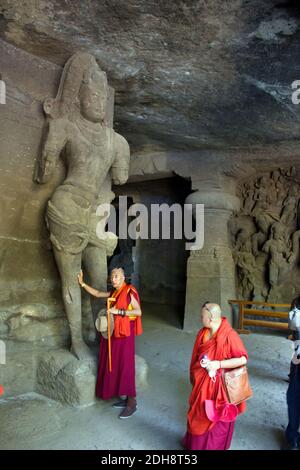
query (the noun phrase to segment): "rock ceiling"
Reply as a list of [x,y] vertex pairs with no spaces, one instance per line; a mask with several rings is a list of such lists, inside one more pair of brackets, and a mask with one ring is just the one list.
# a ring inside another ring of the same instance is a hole
[[74,50],[87,50],[96,56],[101,67],[107,72],[110,83],[116,90],[115,128],[126,136],[135,149],[151,147],[161,149],[220,149],[258,147],[279,143],[293,144],[299,140],[300,106],[292,104],[292,82],[300,79],[300,2],[277,0],[99,0],[26,0],[22,1],[0,0],[0,24],[1,38],[24,50],[61,66]]

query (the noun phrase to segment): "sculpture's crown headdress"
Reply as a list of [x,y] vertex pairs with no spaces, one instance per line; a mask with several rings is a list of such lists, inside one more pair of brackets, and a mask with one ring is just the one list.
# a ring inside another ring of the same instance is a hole
[[[78,100],[81,84],[87,82],[92,70],[96,67],[100,70],[98,65],[94,56],[88,53],[82,52],[77,52],[71,56],[65,65],[62,74],[59,87],[56,98],[47,98],[44,103],[44,109],[47,115],[53,117],[68,116],[72,121],[76,114],[76,107],[78,104]],[[106,72],[102,72],[106,80]]]

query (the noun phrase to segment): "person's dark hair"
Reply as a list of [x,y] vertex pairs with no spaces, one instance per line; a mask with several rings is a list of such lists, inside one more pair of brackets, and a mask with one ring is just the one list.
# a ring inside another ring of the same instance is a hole
[[291,307],[292,310],[295,306],[298,309],[300,309],[300,296],[297,297],[292,300]]
[[207,304],[212,303],[210,301],[206,301],[206,303],[205,301],[201,308],[202,310]]

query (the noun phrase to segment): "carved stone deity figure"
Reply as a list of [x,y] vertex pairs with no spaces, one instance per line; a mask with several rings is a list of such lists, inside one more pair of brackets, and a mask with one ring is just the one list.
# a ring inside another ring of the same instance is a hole
[[[276,212],[274,206],[277,200],[275,185],[273,180],[264,176],[262,176],[255,185],[257,189],[254,198],[256,201],[252,214],[258,229],[257,233],[253,235],[252,239],[253,249],[254,256],[259,256],[259,251],[261,247],[267,240],[270,227],[274,222],[279,220],[279,216]],[[272,184],[268,183],[272,182]]]
[[260,270],[260,265],[258,264],[252,251],[252,246],[251,239],[248,232],[243,227],[237,235],[235,245],[233,252],[233,257],[235,261],[237,269],[237,274],[239,281],[239,291],[242,297],[246,299],[264,300],[264,286],[261,281],[262,277],[262,274]]
[[278,284],[280,283],[281,277],[287,273],[289,269],[289,264],[294,259],[292,250],[289,244],[285,226],[279,222],[275,222],[271,228],[271,237],[263,246],[262,250],[269,255],[269,259],[268,263],[269,267],[269,281],[271,288],[269,294],[271,298]]
[[89,349],[82,337],[82,317],[81,294],[77,279],[83,261],[93,286],[106,291],[107,267],[107,256],[111,256],[117,243],[117,238],[113,233],[99,238],[99,232],[95,230],[100,218],[96,216],[96,210],[100,203],[110,203],[114,197],[110,184],[124,184],[128,178],[130,153],[127,141],[106,124],[106,114],[108,99],[108,85],[106,75],[99,67],[94,57],[87,53],[76,53],[69,59],[64,68],[56,98],[44,100],[44,109],[48,119],[48,131],[42,154],[36,167],[35,182],[44,183],[49,181],[54,172],[58,159],[62,155],[66,168],[66,177],[63,183],[57,187],[48,204],[46,217],[55,258],[61,276],[63,300],[71,332],[71,350],[78,359],[82,359],[89,355]]
[[286,195],[286,182],[280,171],[281,170],[276,170],[272,172],[272,179],[275,185],[276,193],[276,199],[277,203],[281,204]]
[[281,217],[281,221],[282,223],[287,225],[288,226],[292,226],[296,224],[297,218],[297,210],[299,201],[298,188],[299,187],[294,184],[293,183],[290,187],[289,191],[287,196],[283,202],[283,207]]
[[237,235],[235,247],[233,251],[233,255],[237,268],[238,276],[240,283],[241,292],[244,298],[252,297],[255,291],[256,281],[255,277],[257,269],[255,258],[253,255],[252,250],[251,237],[250,239],[249,234],[246,229],[241,229]]
[[245,183],[244,188],[243,195],[244,201],[243,212],[248,215],[251,214],[252,210],[254,206],[255,202],[254,198],[255,192],[253,185],[253,184],[250,183],[250,184]]

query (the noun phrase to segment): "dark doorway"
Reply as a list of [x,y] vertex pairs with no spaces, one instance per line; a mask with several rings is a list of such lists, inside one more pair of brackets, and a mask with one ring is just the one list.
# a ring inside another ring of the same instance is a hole
[[[171,236],[169,240],[161,238],[157,239],[139,239],[134,242],[126,243],[120,240],[117,250],[111,260],[111,266],[123,257],[129,257],[127,265],[133,271],[126,273],[130,281],[138,288],[144,308],[153,319],[158,318],[162,321],[179,328],[183,327],[185,304],[186,282],[186,266],[189,253],[185,248],[185,240],[172,238],[172,229],[174,220],[171,214]],[[191,183],[183,178],[175,176],[170,178],[132,183],[119,188],[115,188],[117,195],[127,195],[131,203],[142,203],[147,207],[149,215],[153,204],[166,204],[170,206],[175,203],[183,205],[186,198],[191,192]],[[151,224],[149,220],[149,235]]]

